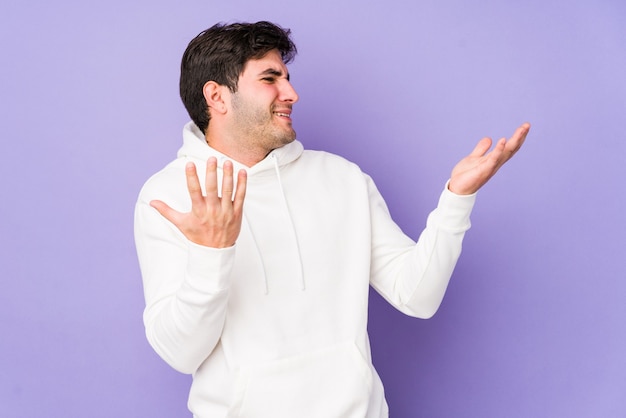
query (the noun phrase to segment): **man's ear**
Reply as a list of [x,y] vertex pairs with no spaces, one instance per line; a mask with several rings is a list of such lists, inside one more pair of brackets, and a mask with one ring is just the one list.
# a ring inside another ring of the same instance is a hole
[[226,113],[227,108],[226,104],[228,100],[228,93],[230,90],[225,86],[219,84],[214,81],[208,81],[203,87],[203,95],[208,106],[209,110],[212,114],[216,113],[220,113],[222,114]]

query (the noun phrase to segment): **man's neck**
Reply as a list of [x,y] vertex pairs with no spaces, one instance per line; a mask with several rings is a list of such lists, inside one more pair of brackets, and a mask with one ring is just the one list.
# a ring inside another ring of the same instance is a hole
[[205,138],[206,141],[209,146],[224,155],[235,161],[248,167],[251,167],[264,159],[269,153],[264,150],[256,149],[244,145],[239,141],[228,138],[223,135],[219,136],[213,134],[207,131]]

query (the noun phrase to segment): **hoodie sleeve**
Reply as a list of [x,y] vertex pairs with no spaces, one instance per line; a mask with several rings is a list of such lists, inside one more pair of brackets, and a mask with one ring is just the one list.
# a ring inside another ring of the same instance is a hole
[[465,232],[470,228],[470,214],[477,195],[461,196],[450,192],[447,186],[440,196],[437,208],[428,215],[426,226],[416,243],[406,236],[392,220],[384,200],[370,178],[370,199],[372,223],[372,254],[371,285],[390,303],[405,314],[422,318],[431,318],[439,308],[457,261],[460,255]]
[[231,271],[234,260],[235,248],[215,249],[201,246],[188,241],[180,231],[148,204],[150,200],[140,197],[135,209],[135,241],[143,280],[146,305],[144,319],[147,339],[156,352],[175,369],[184,373],[193,373],[210,354],[220,338],[226,314]]

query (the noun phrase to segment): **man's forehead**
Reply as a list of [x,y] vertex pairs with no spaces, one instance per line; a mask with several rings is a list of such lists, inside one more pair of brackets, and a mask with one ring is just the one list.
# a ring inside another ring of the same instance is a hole
[[280,53],[276,50],[270,51],[262,57],[257,59],[251,59],[246,62],[242,71],[242,75],[245,73],[249,73],[254,76],[258,75],[269,74],[278,76],[283,75],[288,75],[287,67],[282,60]]

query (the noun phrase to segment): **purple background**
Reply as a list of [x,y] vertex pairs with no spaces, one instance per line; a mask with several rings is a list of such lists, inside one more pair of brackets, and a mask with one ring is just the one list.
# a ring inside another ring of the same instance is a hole
[[318,0],[309,2],[209,1],[3,1],[0,7],[0,96],[1,180],[0,407],[1,417],[185,417],[189,377],[173,371],[148,347],[142,325],[143,296],[132,236],[132,215],[136,196],[145,179],[174,157],[187,117],[178,97],[178,65],[185,46],[195,34],[218,21],[269,19],[291,28],[300,53],[290,70],[301,100],[293,114],[299,138],[309,148],[330,150],[360,164],[376,181],[398,223],[416,239],[454,163],[470,151],[481,136],[506,137],[526,119],[534,125],[524,149],[480,192],[464,251],[440,311],[429,322],[405,317],[372,294],[370,329],[374,359],[385,384],[392,417],[626,417],[626,201],[624,197],[626,89],[626,3],[620,0],[499,2]]

